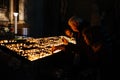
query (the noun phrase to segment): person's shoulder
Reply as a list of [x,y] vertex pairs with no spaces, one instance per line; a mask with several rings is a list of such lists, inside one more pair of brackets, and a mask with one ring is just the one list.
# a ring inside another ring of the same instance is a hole
[[95,27],[90,27],[92,26],[85,28],[84,27],[83,32],[88,32],[93,33],[94,32],[99,33],[100,31],[100,27],[99,26]]

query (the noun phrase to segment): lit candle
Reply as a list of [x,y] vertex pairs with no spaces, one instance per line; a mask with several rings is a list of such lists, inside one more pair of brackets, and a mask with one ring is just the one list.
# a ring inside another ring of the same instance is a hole
[[18,13],[15,12],[14,14],[15,20],[15,24],[14,22],[15,26],[14,27],[16,28],[14,30],[16,31],[14,31],[16,35],[17,33],[17,19]]

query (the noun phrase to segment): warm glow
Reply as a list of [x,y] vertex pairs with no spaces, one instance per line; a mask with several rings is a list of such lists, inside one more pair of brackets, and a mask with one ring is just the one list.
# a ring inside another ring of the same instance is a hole
[[27,38],[21,39],[25,41],[21,42],[18,43],[17,40],[1,40],[0,43],[1,46],[4,46],[9,49],[15,52],[19,55],[24,57],[31,61],[38,60],[36,59],[44,58],[44,57],[52,55],[52,54],[60,52],[62,50],[58,50],[52,51],[52,46],[56,46],[63,45],[64,43],[62,39],[62,38],[66,38],[64,39],[68,40],[68,42],[75,44],[76,42],[74,38],[69,38],[65,36],[57,36],[53,37],[39,38]]

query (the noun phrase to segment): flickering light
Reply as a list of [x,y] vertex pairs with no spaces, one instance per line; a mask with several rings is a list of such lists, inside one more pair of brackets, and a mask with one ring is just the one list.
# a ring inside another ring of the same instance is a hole
[[55,37],[51,37],[37,38],[27,38],[23,39],[26,41],[24,42],[17,42],[17,40],[8,40],[10,41],[6,40],[0,40],[0,45],[5,47],[12,51],[13,51],[17,54],[24,57],[29,60],[32,61],[42,58],[52,55],[55,53],[57,53],[63,50],[61,49],[57,49],[54,51],[52,50],[52,46],[56,46],[63,45],[64,43],[62,39],[63,38],[67,39],[70,43],[76,44],[76,42],[74,38],[73,39],[71,38],[69,39],[68,37],[64,36],[53,36]]

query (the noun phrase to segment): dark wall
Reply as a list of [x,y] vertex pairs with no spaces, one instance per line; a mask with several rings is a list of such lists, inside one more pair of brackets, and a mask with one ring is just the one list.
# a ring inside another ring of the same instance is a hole
[[60,1],[59,3],[60,0],[27,0],[26,3],[26,11],[27,9],[26,14],[27,14],[26,21],[30,26],[30,36],[36,37],[40,37],[47,36],[57,35],[58,32],[59,34],[59,28],[58,30],[59,24],[59,9],[60,11],[59,7],[60,9],[59,5]]
[[[119,19],[117,19],[118,17],[116,16],[120,16],[118,14],[118,10],[120,2],[119,0],[67,0],[66,4],[67,6],[66,12],[65,14],[61,14],[61,17],[64,17],[60,20],[64,23],[64,22],[67,23],[66,21],[72,16],[75,15],[79,16],[79,17],[91,22],[91,20],[92,16],[96,16],[100,17],[101,21],[103,21],[103,22],[107,29],[109,29],[110,32],[113,32],[111,31],[114,25],[115,23],[116,25],[115,21]],[[64,15],[66,16],[63,16]]]
[[44,6],[43,10],[44,8],[43,12],[44,20],[43,18],[44,23],[43,21],[44,25],[44,32],[45,36],[54,36],[59,34],[59,31],[60,27],[59,29],[60,25],[60,0],[44,0],[43,6]]
[[64,28],[66,28],[68,26],[67,23],[68,20],[71,16],[76,15],[77,15],[86,20],[91,21],[91,16],[93,15],[97,15],[103,19],[102,22],[103,20],[102,25],[103,23],[108,30],[112,33],[112,29],[114,25],[114,24],[118,24],[114,21],[119,21],[117,16],[119,16],[120,15],[116,13],[119,13],[119,6],[118,6],[120,1],[118,0],[26,0],[26,10],[25,10],[27,15],[26,20],[26,21],[30,26],[30,35],[35,37],[59,35],[63,32]]
[[28,23],[30,28],[30,30],[29,28],[30,32],[29,30],[30,36],[35,37],[41,37],[43,34],[43,0],[26,0],[25,7],[26,18],[24,19],[26,19],[26,23]]

